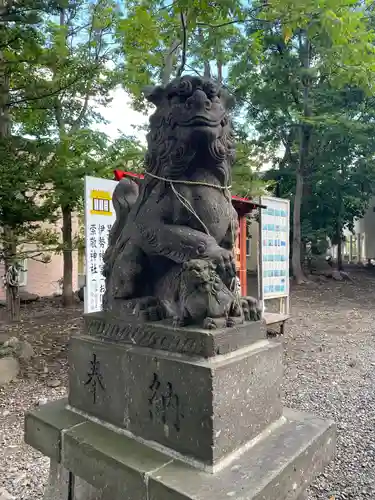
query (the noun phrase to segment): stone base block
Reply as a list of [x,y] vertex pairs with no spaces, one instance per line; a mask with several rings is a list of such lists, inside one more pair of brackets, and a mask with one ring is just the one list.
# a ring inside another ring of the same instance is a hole
[[85,335],[71,338],[69,361],[70,371],[69,394],[69,404],[76,409],[127,430],[133,435],[157,443],[203,464],[214,467],[223,459],[280,419],[282,412],[281,395],[282,369],[282,345],[265,340],[259,341],[237,351],[208,359],[136,346],[132,347],[101,341]]
[[[79,485],[87,495],[84,500],[206,500],[227,500],[231,498],[240,500],[296,500],[301,498],[308,485],[332,458],[335,441],[335,431],[332,423],[290,410],[285,410],[282,421],[272,432],[261,435],[221,470],[214,473],[205,472],[157,451],[99,422],[95,423],[81,417],[67,417],[71,412],[65,409],[65,401],[46,405],[26,415],[25,442],[42,451],[51,450],[53,462],[60,456],[60,469],[52,470],[51,479],[57,492],[64,488],[72,488],[72,484]],[[62,498],[77,498],[71,495]],[[53,499],[61,499],[55,495]],[[89,489],[88,482],[93,488]],[[53,497],[44,497],[49,500]]]
[[111,313],[101,311],[84,315],[84,333],[97,339],[111,341],[126,345],[134,345],[194,356],[210,357],[228,353],[249,345],[254,342],[266,338],[266,328],[264,322],[249,322],[230,328],[225,328],[213,330],[208,330],[194,327],[174,328],[169,320],[151,323],[140,322],[138,318],[133,321],[117,318]]

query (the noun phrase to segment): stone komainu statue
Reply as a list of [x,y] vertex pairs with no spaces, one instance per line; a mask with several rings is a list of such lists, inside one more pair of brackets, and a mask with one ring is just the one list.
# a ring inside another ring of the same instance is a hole
[[[234,141],[224,95],[214,82],[194,76],[182,76],[164,87],[155,87],[146,91],[147,99],[157,107],[150,119],[145,178],[141,183],[129,177],[120,181],[113,196],[117,219],[111,231],[109,245],[104,258],[104,274],[106,278],[106,291],[103,301],[103,309],[121,316],[136,314],[146,320],[174,319],[176,325],[194,324],[210,328],[238,323],[247,319],[256,320],[261,318],[257,300],[250,298],[241,298],[237,295],[235,279],[236,273],[233,253],[238,227],[237,215],[232,206],[230,193],[231,169],[235,154]],[[195,265],[186,265],[193,260]]]

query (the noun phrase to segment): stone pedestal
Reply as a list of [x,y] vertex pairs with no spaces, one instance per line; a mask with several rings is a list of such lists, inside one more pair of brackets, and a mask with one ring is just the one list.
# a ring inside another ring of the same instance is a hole
[[69,400],[49,404],[26,415],[25,441],[51,458],[51,483],[56,491],[70,491],[69,498],[92,500],[195,500],[236,498],[250,500],[290,500],[299,499],[313,478],[331,458],[334,448],[334,427],[332,423],[281,407],[282,355],[281,345],[265,339],[264,331],[259,323],[249,323],[240,327],[210,332],[186,328],[178,330],[164,323],[143,325],[122,322],[99,313],[86,316],[84,335],[72,337],[70,349]]

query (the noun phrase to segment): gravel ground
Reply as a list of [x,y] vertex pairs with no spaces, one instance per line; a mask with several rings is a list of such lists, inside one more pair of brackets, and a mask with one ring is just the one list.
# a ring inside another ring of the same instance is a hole
[[[354,277],[354,283],[328,282],[324,284],[311,283],[292,291],[292,317],[283,340],[285,347],[285,403],[291,407],[335,420],[338,428],[338,437],[336,459],[315,482],[308,492],[306,500],[314,500],[375,499],[375,394],[373,389],[375,377],[375,338],[372,332],[375,319],[374,302],[375,277],[363,272],[357,272]],[[48,474],[48,460],[23,443],[23,415],[25,410],[35,407],[38,403],[63,397],[66,393],[66,367],[65,348],[69,334],[80,327],[78,308],[68,315],[47,311],[33,315],[28,312],[20,326],[15,327],[15,333],[31,342],[37,354],[32,366],[23,372],[23,378],[0,390],[0,489],[4,488],[18,500],[40,500]],[[61,386],[54,388],[48,387],[50,379],[61,381]]]
[[314,483],[307,495],[308,500],[332,499],[337,500],[351,499],[356,500],[375,499],[375,395],[374,391],[375,371],[375,320],[374,301],[375,277],[363,271],[354,276],[355,283],[328,283],[324,286],[313,283],[295,291],[293,297],[293,318],[285,339],[285,380],[284,385],[286,405],[334,420],[337,425],[337,447],[335,460]]
[[[3,331],[27,341],[32,345],[36,356],[27,366],[23,366],[20,379],[0,389],[0,492],[2,488],[19,500],[42,500],[44,487],[48,478],[49,460],[23,442],[24,412],[50,400],[59,399],[66,396],[67,367],[66,350],[69,337],[73,331],[79,330],[81,323],[81,306],[74,307],[68,310],[63,310],[56,301],[42,301],[23,308],[20,322],[10,327],[3,327]],[[59,385],[53,388],[49,385]]]

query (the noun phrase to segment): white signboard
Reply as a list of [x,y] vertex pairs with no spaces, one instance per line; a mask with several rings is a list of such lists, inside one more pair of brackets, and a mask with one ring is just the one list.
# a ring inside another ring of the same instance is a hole
[[100,311],[102,307],[102,299],[105,289],[105,280],[102,274],[103,268],[103,257],[108,245],[108,239],[109,233],[116,218],[114,209],[112,203],[112,195],[117,183],[117,181],[85,176],[85,244],[86,278],[84,308],[85,313]]
[[259,271],[261,300],[275,298],[289,297],[289,229],[290,205],[288,200],[270,197],[261,197],[261,205],[268,207],[261,210],[260,219],[260,267]]

